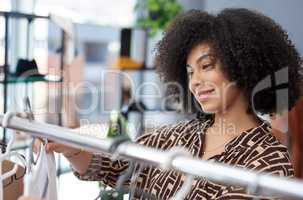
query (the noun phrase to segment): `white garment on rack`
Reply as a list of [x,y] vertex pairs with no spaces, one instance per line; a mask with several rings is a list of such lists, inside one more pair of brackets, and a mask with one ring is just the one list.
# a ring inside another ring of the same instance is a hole
[[53,153],[50,153],[46,154],[44,145],[41,145],[40,152],[40,154],[36,165],[32,165],[31,170],[26,176],[25,178],[26,178],[25,184],[28,184],[25,188],[25,195],[30,196],[36,197],[43,198],[43,200],[57,200],[57,193],[56,170],[56,165],[55,158]]

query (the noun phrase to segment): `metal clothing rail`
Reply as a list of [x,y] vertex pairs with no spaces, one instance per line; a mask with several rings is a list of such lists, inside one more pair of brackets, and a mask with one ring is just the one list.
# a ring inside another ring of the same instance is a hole
[[[118,142],[113,139],[99,139],[92,137],[77,134],[69,129],[53,125],[32,121],[14,116],[9,121],[8,128],[26,132],[31,135],[44,138],[68,145],[78,148],[82,148],[88,151],[99,153],[113,153],[112,148],[114,146],[116,147],[114,152],[118,154],[119,156],[139,162],[159,167],[171,162],[169,166],[172,170],[176,170],[189,175],[206,177],[207,179],[230,185],[230,184],[234,184],[251,188],[257,188],[258,194],[268,196],[272,195],[292,199],[303,199],[303,181],[296,179],[289,179],[282,177],[278,177],[250,172],[246,170],[229,166],[228,165],[212,163],[182,155],[173,156],[168,152],[147,147],[131,142]],[[0,115],[0,123],[2,127],[3,115]]]
[[42,15],[38,15],[23,13],[11,11],[9,12],[4,11],[0,11],[0,16],[2,16],[14,18],[26,18],[30,20],[37,18],[42,18],[46,19],[50,17],[48,16]]

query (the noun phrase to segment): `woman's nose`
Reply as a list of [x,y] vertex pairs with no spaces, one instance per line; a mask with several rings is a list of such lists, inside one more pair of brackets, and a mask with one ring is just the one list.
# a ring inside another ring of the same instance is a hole
[[196,72],[194,73],[193,73],[190,79],[190,84],[192,88],[193,89],[194,89],[199,86],[203,83],[203,78],[201,74]]

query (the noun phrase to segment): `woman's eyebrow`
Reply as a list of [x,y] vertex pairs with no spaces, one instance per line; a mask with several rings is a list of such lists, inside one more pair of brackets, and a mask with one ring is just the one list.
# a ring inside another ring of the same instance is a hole
[[204,59],[210,56],[210,54],[208,53],[204,53],[206,54],[202,54],[196,61],[196,63],[198,63],[202,61]]
[[[212,55],[209,53],[204,53],[206,54],[202,54],[196,61],[197,64],[203,60],[204,59],[208,58],[208,57]],[[186,64],[186,68],[189,69],[194,68],[188,64]]]

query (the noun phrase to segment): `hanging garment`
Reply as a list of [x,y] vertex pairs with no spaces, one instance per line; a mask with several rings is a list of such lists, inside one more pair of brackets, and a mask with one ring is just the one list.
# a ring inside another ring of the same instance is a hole
[[40,154],[38,158],[37,163],[31,167],[31,171],[27,174],[26,179],[26,183],[25,194],[29,196],[37,197],[42,198],[45,200],[57,200],[57,194],[56,171],[56,167],[55,158],[53,153],[50,153],[46,154],[44,145],[41,145],[40,150]]

